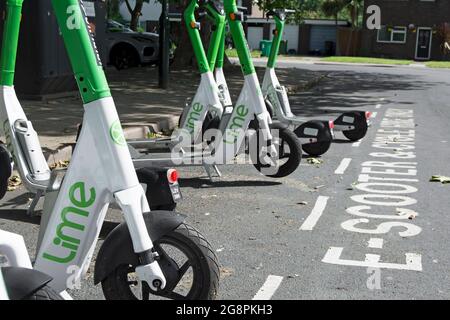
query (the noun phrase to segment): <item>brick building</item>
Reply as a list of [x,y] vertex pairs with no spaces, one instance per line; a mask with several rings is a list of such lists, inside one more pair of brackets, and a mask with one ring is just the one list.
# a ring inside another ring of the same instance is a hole
[[[381,11],[381,30],[368,30],[366,25],[362,33],[362,42],[360,55],[367,56],[405,59],[424,60],[450,60],[450,54],[444,54],[442,47],[444,41],[439,31],[443,24],[450,22],[450,0],[365,0],[365,7],[376,5],[380,7]],[[363,21],[367,21],[367,15]]]

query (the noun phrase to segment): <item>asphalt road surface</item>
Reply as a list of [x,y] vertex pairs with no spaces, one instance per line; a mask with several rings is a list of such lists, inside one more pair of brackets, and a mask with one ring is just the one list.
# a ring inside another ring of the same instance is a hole
[[[373,112],[372,125],[366,137],[358,143],[349,143],[339,132],[329,152],[321,158],[322,164],[313,165],[304,160],[298,170],[286,179],[263,178],[251,165],[232,165],[221,167],[223,177],[210,183],[200,168],[183,168],[181,184],[184,197],[177,210],[188,215],[188,222],[200,230],[211,242],[222,266],[219,299],[407,299],[450,299],[450,253],[447,246],[450,241],[450,185],[429,181],[432,175],[450,175],[450,94],[450,71],[405,67],[376,67],[313,65],[285,63],[280,67],[299,68],[295,73],[307,69],[327,76],[317,86],[307,92],[295,93],[290,97],[293,110],[298,115],[310,116],[317,114],[322,119],[333,119],[344,110],[365,110]],[[30,196],[21,187],[4,198],[0,212],[0,228],[24,235],[30,253],[34,253],[39,218],[26,218],[25,209]],[[93,286],[92,267],[80,289],[71,291],[74,299],[103,299],[100,286]],[[118,211],[110,211],[104,233],[122,217]]]

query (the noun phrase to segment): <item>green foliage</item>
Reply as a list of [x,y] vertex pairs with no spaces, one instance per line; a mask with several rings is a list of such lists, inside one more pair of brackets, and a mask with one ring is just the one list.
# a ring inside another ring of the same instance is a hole
[[364,6],[364,0],[323,0],[321,4],[321,9],[324,14],[329,17],[334,17],[337,21],[341,15],[344,15],[352,21],[352,27],[358,27],[361,20]]

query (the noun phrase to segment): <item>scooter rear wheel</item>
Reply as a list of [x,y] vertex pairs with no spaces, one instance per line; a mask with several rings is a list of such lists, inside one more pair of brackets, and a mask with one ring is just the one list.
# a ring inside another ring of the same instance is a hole
[[120,265],[107,277],[101,282],[104,295],[107,300],[148,300],[152,298],[159,299],[192,300],[216,299],[219,281],[219,266],[217,258],[209,243],[195,228],[183,223],[176,229],[154,242],[154,247],[160,257],[158,261],[166,278],[167,283],[165,288],[161,291],[157,292],[152,291],[148,285],[137,278],[134,265]]
[[355,129],[351,130],[343,131],[342,132],[345,137],[351,141],[357,141],[365,137],[366,134],[368,130],[368,126],[367,121],[365,117],[358,113],[355,113],[355,118],[356,124]]
[[[258,156],[256,161],[252,161],[255,168],[267,177],[278,178],[286,177],[295,171],[300,164],[302,156],[302,147],[300,142],[296,135],[290,130],[286,128],[276,128],[278,130],[278,138],[271,142],[277,146],[278,155],[280,160],[287,159],[287,161],[280,165],[278,163],[277,168],[273,168],[273,166],[261,163],[260,154],[261,147],[260,138],[258,132],[256,133]],[[286,151],[285,146],[289,147],[287,153]],[[251,139],[250,143],[252,143]]]
[[323,142],[318,142],[314,143],[302,144],[302,148],[304,152],[311,156],[317,157],[322,155],[326,153],[329,149],[331,145],[331,141],[325,141]]

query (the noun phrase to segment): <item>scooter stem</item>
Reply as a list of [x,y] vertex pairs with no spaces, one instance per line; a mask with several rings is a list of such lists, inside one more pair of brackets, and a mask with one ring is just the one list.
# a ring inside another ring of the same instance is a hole
[[195,19],[195,10],[199,7],[198,0],[191,0],[184,12],[184,18],[186,25],[187,31],[191,40],[194,51],[195,56],[198,64],[199,70],[201,74],[206,73],[210,71],[208,61],[202,43],[199,30],[199,23]]
[[234,44],[236,48],[240,62],[242,70],[245,76],[255,73],[255,69],[251,58],[247,43],[246,43],[244,30],[242,25],[243,15],[238,9],[236,5],[236,0],[224,0],[224,5],[227,18],[233,38]]
[[285,25],[285,19],[281,19],[281,18],[275,15],[274,17],[275,23],[274,35],[272,43],[272,45],[267,64],[268,69],[269,68],[274,68],[279,51],[280,46],[284,29]]
[[[224,14],[223,9],[217,7],[209,2],[207,2],[204,6],[208,13],[208,17],[209,17],[213,20],[214,28],[211,36],[210,43],[208,48],[207,57],[210,71],[213,71],[215,67],[216,62],[222,50],[224,50],[221,41],[225,39],[224,37],[225,33],[225,18]],[[223,64],[223,51],[222,53],[222,66]]]
[[0,84],[3,86],[13,86],[18,43],[20,27],[21,15],[23,0],[6,0],[6,18],[4,26],[2,49],[0,64],[1,73],[0,74]]
[[[82,98],[84,104],[107,97],[111,96],[110,90],[105,76],[99,54],[90,30],[84,10],[82,10],[78,0],[52,0],[53,8],[60,26],[67,26],[64,28],[60,28],[62,34],[72,67]],[[86,21],[79,21],[80,15]],[[73,30],[78,30],[78,32],[73,32]]]

